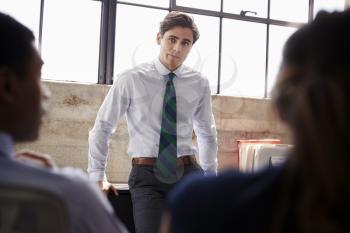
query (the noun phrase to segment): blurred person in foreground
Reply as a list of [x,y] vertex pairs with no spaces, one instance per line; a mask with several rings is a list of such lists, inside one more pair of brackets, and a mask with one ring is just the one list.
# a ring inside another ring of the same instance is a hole
[[[90,182],[81,170],[71,168],[59,169],[51,166],[50,160],[30,152],[22,153],[17,161],[14,149],[14,143],[23,142],[30,142],[38,139],[42,116],[44,112],[41,102],[48,99],[49,92],[41,81],[41,69],[43,62],[34,45],[34,37],[31,31],[10,16],[0,13],[0,185],[34,189],[44,191],[61,199],[67,210],[70,232],[75,233],[97,232],[95,233],[127,232],[125,228],[113,214],[113,210],[106,198],[99,190],[96,184]],[[32,162],[28,164],[29,160],[36,161],[34,167]],[[44,165],[39,168],[38,164]]]
[[349,151],[350,137],[350,9],[343,12],[320,12],[312,23],[304,26],[291,36],[286,43],[277,82],[272,94],[272,101],[278,112],[281,119],[289,128],[293,136],[294,146],[287,162],[281,166],[267,169],[256,174],[241,174],[231,171],[223,173],[215,177],[190,177],[177,187],[169,196],[167,204],[168,210],[164,215],[161,232],[183,233],[196,232],[309,232],[350,232],[350,181],[350,155]]

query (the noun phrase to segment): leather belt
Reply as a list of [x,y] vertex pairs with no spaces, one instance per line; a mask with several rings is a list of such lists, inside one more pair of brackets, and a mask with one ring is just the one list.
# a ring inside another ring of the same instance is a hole
[[[132,165],[154,165],[154,162],[155,164],[157,158],[137,157],[139,158],[133,158],[132,161]],[[188,165],[196,164],[195,156],[191,155],[185,155],[187,156],[182,156],[178,158],[177,159],[178,164],[185,165],[185,166]]]

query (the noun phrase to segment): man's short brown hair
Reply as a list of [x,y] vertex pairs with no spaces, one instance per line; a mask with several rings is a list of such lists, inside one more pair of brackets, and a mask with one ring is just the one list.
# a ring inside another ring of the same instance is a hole
[[198,39],[200,34],[199,33],[197,26],[194,22],[193,17],[181,12],[173,11],[168,14],[160,24],[159,32],[162,36],[166,33],[165,32],[173,28],[174,27],[178,26],[191,29],[193,33],[193,45]]

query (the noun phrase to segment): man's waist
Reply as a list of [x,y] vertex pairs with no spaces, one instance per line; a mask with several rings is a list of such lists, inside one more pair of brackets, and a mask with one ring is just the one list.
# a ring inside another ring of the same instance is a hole
[[[152,157],[135,157],[133,158],[132,159],[132,165],[154,165],[157,159],[158,158]],[[183,165],[187,166],[188,165],[197,164],[196,160],[194,155],[184,155],[182,156],[177,158],[177,163]]]

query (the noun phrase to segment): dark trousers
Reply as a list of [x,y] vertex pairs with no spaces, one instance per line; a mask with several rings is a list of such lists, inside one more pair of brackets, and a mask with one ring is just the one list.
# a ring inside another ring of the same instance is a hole
[[[153,166],[145,165],[136,165],[132,167],[128,182],[132,200],[133,206],[133,211],[136,233],[157,233],[159,229],[161,216],[164,208],[165,204],[166,195],[175,184],[169,184],[161,182],[155,175],[154,171]],[[191,164],[184,167],[183,176],[195,171],[202,172],[201,168],[196,164]]]

